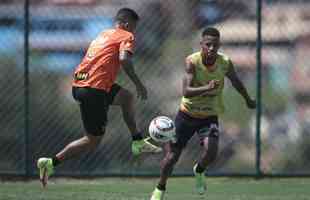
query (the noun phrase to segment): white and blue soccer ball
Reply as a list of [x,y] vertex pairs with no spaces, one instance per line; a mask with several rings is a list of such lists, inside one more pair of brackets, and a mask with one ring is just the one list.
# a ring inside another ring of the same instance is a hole
[[164,143],[169,141],[176,142],[175,133],[175,126],[173,120],[168,117],[164,116],[158,116],[151,121],[149,127],[149,134],[152,139],[158,142]]

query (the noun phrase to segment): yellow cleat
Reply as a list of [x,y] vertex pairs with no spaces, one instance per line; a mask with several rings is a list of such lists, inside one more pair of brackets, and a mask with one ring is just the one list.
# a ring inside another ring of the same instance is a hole
[[151,137],[147,137],[147,138],[141,140],[137,140],[132,142],[132,154],[136,156],[141,154],[142,153],[158,153],[162,152],[162,148],[152,144],[149,142],[150,138]]
[[40,183],[41,181],[43,187],[46,187],[48,180],[49,176],[53,174],[54,170],[54,165],[53,167],[52,159],[50,158],[40,158],[37,162],[37,166],[39,170],[40,179]]
[[195,164],[193,168],[193,170],[195,177],[196,186],[196,190],[198,194],[202,195],[204,194],[206,190],[206,186],[205,177],[204,173],[200,173],[196,172],[197,164]]
[[155,190],[153,192],[150,200],[163,200],[165,191],[160,190],[157,188],[155,188]]

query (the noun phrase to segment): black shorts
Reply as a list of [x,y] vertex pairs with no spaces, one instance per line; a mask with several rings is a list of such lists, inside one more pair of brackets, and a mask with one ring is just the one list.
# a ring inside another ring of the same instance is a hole
[[109,106],[113,103],[113,99],[121,88],[118,84],[113,84],[112,88],[111,88],[110,92],[106,92],[106,91],[93,88],[85,87],[73,87],[72,90],[73,98],[79,103],[81,115],[84,127],[87,133],[95,136],[99,136],[104,134],[107,121],[107,117]]
[[202,142],[205,137],[217,137],[218,139],[219,133],[219,128],[218,117],[216,116],[211,116],[204,119],[194,118],[185,113],[181,111],[179,111],[175,119],[175,123],[177,142],[173,145],[175,145],[180,148],[184,148],[189,140],[190,140],[195,133],[197,133],[199,137],[201,142]]

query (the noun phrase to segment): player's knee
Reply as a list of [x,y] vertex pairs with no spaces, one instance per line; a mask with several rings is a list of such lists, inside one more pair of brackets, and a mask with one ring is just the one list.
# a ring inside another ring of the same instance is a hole
[[168,162],[169,163],[173,165],[176,164],[180,156],[181,155],[177,152],[169,152],[168,154],[167,152],[166,159]]
[[96,138],[98,138],[102,139],[101,138],[105,133],[105,128],[106,130],[105,123],[103,125],[101,124],[96,123],[92,124],[90,126],[86,126],[86,137],[89,141],[96,140],[98,139]]

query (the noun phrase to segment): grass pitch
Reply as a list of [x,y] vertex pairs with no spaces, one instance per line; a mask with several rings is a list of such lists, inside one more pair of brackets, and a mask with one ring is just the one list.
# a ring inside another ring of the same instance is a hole
[[[102,178],[87,180],[74,179],[52,178],[47,188],[43,189],[38,181],[0,181],[0,200],[91,200],[149,200],[151,193],[158,179],[150,178]],[[310,178],[286,178],[276,179],[278,178],[256,180],[249,178],[208,178],[208,192],[202,196],[195,194],[194,189],[194,179],[189,177],[184,178],[171,178],[167,187],[167,191],[165,196],[165,200],[200,200],[204,199],[211,200],[310,200]]]

